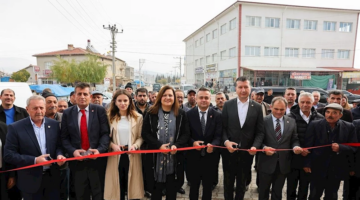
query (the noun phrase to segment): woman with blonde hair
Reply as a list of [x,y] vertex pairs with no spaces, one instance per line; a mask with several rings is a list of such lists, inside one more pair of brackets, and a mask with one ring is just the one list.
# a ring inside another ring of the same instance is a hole
[[344,108],[342,109],[351,110],[351,107],[349,103],[348,102],[348,97],[345,95],[343,95],[341,103],[341,106]]
[[176,194],[180,187],[181,187],[179,177],[184,176],[183,163],[184,157],[181,152],[177,152],[177,148],[186,147],[188,144],[190,136],[189,125],[185,111],[179,108],[179,106],[174,89],[169,86],[163,86],[160,90],[157,96],[154,104],[146,115],[143,123],[142,136],[147,144],[149,149],[171,150],[171,152],[157,153],[152,154],[152,159],[146,159],[146,165],[152,169],[152,174],[147,181],[154,179],[151,200],[162,200],[162,190],[166,188],[166,200],[176,200]]
[[[130,152],[138,150],[143,142],[141,135],[143,119],[142,115],[137,113],[133,102],[130,93],[123,89],[117,91],[114,95],[110,104],[110,108],[108,112],[108,116],[110,125],[110,143],[109,152],[128,151]],[[108,157],[105,179],[104,199],[109,200],[125,200],[125,193],[127,192],[128,199],[140,199],[144,197],[144,190],[142,168],[141,154],[130,154],[124,153],[124,154]]]

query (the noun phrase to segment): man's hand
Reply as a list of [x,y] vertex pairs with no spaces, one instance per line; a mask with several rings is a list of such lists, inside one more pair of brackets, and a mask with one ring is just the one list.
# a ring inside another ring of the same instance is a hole
[[11,177],[8,179],[7,188],[7,189],[11,189],[15,184],[16,182],[15,177]]
[[311,168],[307,167],[305,167],[303,168],[306,173],[311,173]]
[[177,147],[174,145],[172,145],[171,148],[171,154],[173,155],[177,153]]
[[333,151],[338,153],[339,151],[339,144],[337,143],[332,143],[332,147],[331,145]]
[[[89,151],[92,152],[93,156],[94,155],[100,154],[98,150],[96,149],[91,149],[90,147]],[[95,157],[94,158],[90,158],[94,160],[98,158]]]
[[[58,160],[65,159],[67,159],[62,155],[58,155],[57,158]],[[62,162],[57,162],[58,165],[61,166],[67,161],[60,161]]]
[[[169,148],[170,143],[165,144],[161,145],[160,150],[168,150]],[[168,152],[163,152],[163,154],[168,154]]]
[[136,151],[137,149],[137,145],[133,144],[130,148],[129,151]]
[[113,143],[111,143],[111,149],[115,152],[121,151],[120,146]]
[[253,150],[257,150],[256,147],[251,147],[248,151],[250,155],[254,155],[258,152]]
[[[77,149],[79,150],[75,150],[73,154],[74,157],[82,157],[81,153],[85,153],[86,151],[82,149]],[[82,160],[81,158],[80,161]]]
[[300,154],[305,157],[306,156],[310,153],[310,151],[306,149],[303,149],[302,153]]
[[301,154],[303,151],[304,150],[300,147],[294,147],[293,150],[294,154]]
[[[201,146],[201,144],[205,142],[202,141],[197,141],[193,142],[193,147],[197,147]],[[201,148],[197,148],[196,150],[201,151]]]
[[207,153],[212,153],[213,151],[213,145],[210,143],[208,143],[207,146]]
[[[45,159],[51,155],[49,154],[45,154],[37,157],[36,157],[35,161],[36,159],[36,164],[40,164],[41,163],[46,162],[49,160]],[[48,165],[43,165],[46,166],[51,166],[51,164],[46,164]]]
[[226,140],[225,145],[230,153],[233,153],[236,149],[233,148],[233,144],[235,146],[239,145],[237,143],[229,141],[227,141]]
[[264,147],[265,153],[266,155],[271,156],[276,152],[273,150],[276,150],[271,147]]

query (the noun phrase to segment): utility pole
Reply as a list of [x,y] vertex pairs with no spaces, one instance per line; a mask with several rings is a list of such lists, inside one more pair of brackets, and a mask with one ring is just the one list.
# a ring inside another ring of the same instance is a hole
[[110,44],[111,44],[110,48],[112,48],[112,63],[113,81],[113,91],[114,93],[116,89],[116,85],[115,74],[116,73],[115,66],[115,54],[117,46],[116,45],[115,37],[117,33],[124,33],[122,28],[121,32],[118,31],[118,28],[116,28],[116,24],[112,25],[114,26],[107,25],[109,26],[107,28],[104,24],[103,27],[104,29],[109,30],[110,30],[112,40]]
[[180,80],[182,75],[181,73],[181,69],[182,57],[181,56],[179,57],[174,57],[174,59],[179,59],[180,63],[179,61],[179,66],[178,66],[180,73]]
[[140,81],[139,79],[140,83],[139,82],[140,86],[141,88],[142,76],[142,72],[141,74],[142,67],[145,62],[145,59],[139,59],[139,77]]

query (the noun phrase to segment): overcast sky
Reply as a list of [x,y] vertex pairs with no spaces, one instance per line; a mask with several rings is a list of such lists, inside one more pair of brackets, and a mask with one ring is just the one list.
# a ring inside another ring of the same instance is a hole
[[[110,32],[103,29],[103,25],[115,24],[125,32],[117,34],[117,51],[116,56],[126,61],[128,65],[138,69],[139,65],[139,59],[145,59],[144,70],[162,73],[170,73],[174,66],[178,65],[179,59],[173,58],[185,55],[185,46],[182,40],[236,1],[234,0],[110,0],[0,0],[0,71],[10,73],[26,67],[30,64],[36,65],[36,59],[31,55],[52,51],[66,49],[68,44],[72,44],[76,47],[86,48],[88,38],[92,44],[101,54],[110,51]],[[311,6],[353,9],[360,9],[360,0],[354,0],[266,0],[260,0],[256,2],[262,2]],[[360,54],[356,53],[355,67],[360,68]],[[360,37],[360,31],[358,31],[358,40]],[[360,49],[358,44],[356,49]]]

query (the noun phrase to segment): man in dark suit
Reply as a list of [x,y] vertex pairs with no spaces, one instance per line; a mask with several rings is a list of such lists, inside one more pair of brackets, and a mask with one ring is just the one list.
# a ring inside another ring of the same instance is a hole
[[[5,162],[13,165],[17,168],[23,167],[35,164],[39,164],[45,162],[50,158],[64,159],[61,146],[60,135],[60,130],[58,122],[48,118],[44,118],[45,112],[45,99],[40,96],[36,95],[30,97],[27,101],[27,105],[26,109],[30,116],[30,117],[21,120],[9,125],[8,130],[5,147],[5,153],[4,158]],[[17,178],[18,186],[22,194],[24,200],[58,199],[59,199],[60,174],[59,165],[65,164],[61,161],[61,163],[32,168],[18,171]]]
[[311,149],[309,155],[305,157],[304,172],[313,174],[310,186],[310,200],[319,200],[325,190],[325,199],[338,199],[338,195],[337,195],[341,180],[348,180],[350,171],[353,171],[351,163],[353,163],[352,159],[356,148],[341,144],[342,143],[356,143],[357,141],[354,125],[345,121],[341,120],[343,109],[341,105],[336,103],[331,103],[325,107],[325,119],[314,121],[310,123],[307,129],[305,137],[305,147],[311,147],[325,145],[330,145],[332,146],[319,148]]
[[[353,187],[350,187],[349,196],[350,199],[360,199],[360,147],[358,147],[356,152],[355,155],[355,174],[353,174],[354,178],[353,177],[354,183],[350,185]],[[358,120],[354,120],[353,123],[355,127],[358,143],[360,140],[360,119],[356,119]]]
[[295,120],[285,115],[287,105],[287,101],[282,97],[274,97],[271,104],[272,114],[264,117],[264,138],[261,145],[265,151],[259,154],[258,166],[259,184],[259,200],[269,200],[269,191],[272,184],[271,199],[274,200],[282,200],[282,191],[287,174],[291,171],[291,151],[283,151],[275,152],[274,149],[288,149],[292,148],[295,154],[300,154],[303,150],[298,146],[300,146],[298,138]]
[[[331,90],[333,91],[329,91],[329,96],[327,99],[328,104],[335,103],[341,105],[341,103],[343,95],[341,91],[337,90]],[[341,120],[343,120],[352,123],[353,119],[353,117],[351,111],[345,109],[342,111],[342,115]],[[317,108],[317,112],[325,116],[325,107],[319,107],[321,108]]]
[[216,154],[219,153],[213,147],[212,145],[219,146],[221,142],[222,124],[221,114],[210,107],[211,96],[210,89],[201,87],[196,95],[197,107],[187,112],[187,113],[191,135],[189,145],[195,147],[203,145],[207,146],[206,148],[194,150],[187,152],[188,164],[188,171],[191,182],[189,200],[198,200],[200,183],[202,183],[203,187],[202,200],[210,200],[212,196],[212,187],[214,176],[213,174],[217,172]]
[[76,92],[72,91],[69,96],[70,96],[70,100],[68,102],[68,107],[70,107],[76,105],[75,94],[75,93]]
[[[97,154],[107,152],[109,144],[109,126],[106,114],[105,108],[98,105],[90,104],[90,85],[86,83],[78,83],[75,88],[75,94],[77,105],[69,108],[64,111],[61,126],[61,137],[64,149],[66,150],[70,157],[81,157],[88,154]],[[101,200],[103,197],[103,189],[105,169],[102,165],[107,164],[101,159],[87,159],[89,160],[75,161],[70,162],[69,165],[73,177],[75,188],[76,198],[79,199],[89,200],[91,195],[93,200]]]
[[317,91],[313,91],[312,94],[314,98],[313,107],[316,109],[325,107],[325,104],[319,102],[321,96],[319,92]]
[[[224,194],[225,200],[234,200],[234,183],[236,178],[236,189],[235,200],[241,200],[244,198],[246,181],[249,175],[253,158],[256,153],[256,149],[261,147],[253,144],[261,144],[263,137],[263,113],[260,105],[254,101],[249,99],[251,88],[249,80],[245,76],[237,78],[236,83],[236,92],[238,96],[237,98],[225,102],[222,113],[223,127],[223,134],[222,136],[224,144],[228,149],[222,151],[224,176]],[[237,148],[246,149],[250,149],[249,152],[241,151],[235,151]]]

